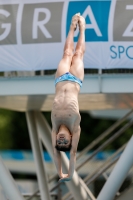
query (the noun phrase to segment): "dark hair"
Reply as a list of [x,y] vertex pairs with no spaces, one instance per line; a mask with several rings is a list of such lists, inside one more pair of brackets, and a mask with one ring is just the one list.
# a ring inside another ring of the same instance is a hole
[[70,151],[72,146],[71,147],[71,143],[68,147],[63,147],[56,145],[55,148],[59,151],[64,151],[62,152]]

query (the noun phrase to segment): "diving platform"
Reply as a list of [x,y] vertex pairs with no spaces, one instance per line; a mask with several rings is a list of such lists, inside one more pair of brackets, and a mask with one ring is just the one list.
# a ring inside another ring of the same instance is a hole
[[[133,74],[96,74],[94,75],[85,75],[83,85],[80,92],[79,99],[79,105],[80,111],[108,110],[122,110],[126,109],[126,111],[133,107]],[[53,102],[55,88],[54,87],[54,75],[44,75],[44,76],[6,77],[0,77],[0,108],[2,108],[17,111],[21,111],[23,112],[33,110],[47,111],[51,111],[52,102]]]

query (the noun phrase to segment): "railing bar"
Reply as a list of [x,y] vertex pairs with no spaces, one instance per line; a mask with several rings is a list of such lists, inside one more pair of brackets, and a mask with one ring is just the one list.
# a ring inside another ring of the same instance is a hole
[[68,193],[67,193],[63,196],[62,200],[68,200],[71,194],[69,191]]
[[36,196],[39,191],[39,189],[35,191],[27,200],[31,200],[32,198]]
[[119,158],[120,157],[116,158],[106,166],[104,168],[100,169],[100,171],[96,174],[95,175],[93,178],[86,182],[87,186],[88,185],[94,181],[95,181],[97,177],[98,177],[104,172],[112,166]]
[[57,182],[50,190],[50,192],[52,192],[57,188],[58,188],[61,183]]
[[48,183],[50,183],[54,180],[58,178],[58,177],[57,173],[56,175],[51,176],[48,181]]

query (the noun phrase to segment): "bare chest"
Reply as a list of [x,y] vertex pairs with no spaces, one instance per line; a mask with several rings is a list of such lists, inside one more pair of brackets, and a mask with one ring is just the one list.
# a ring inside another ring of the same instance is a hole
[[52,112],[52,120],[53,120],[57,130],[58,130],[61,125],[65,125],[71,132],[71,133],[73,132],[76,125],[78,123],[79,126],[80,116],[78,112],[73,112],[70,110],[57,110],[56,112]]
[[79,126],[80,117],[78,103],[77,98],[71,97],[72,95],[67,96],[67,95],[62,96],[64,97],[60,96],[55,98],[53,103],[52,112],[52,120],[54,125],[56,129],[60,129],[58,128],[62,125],[68,126],[66,127],[72,132],[77,123],[78,123]]

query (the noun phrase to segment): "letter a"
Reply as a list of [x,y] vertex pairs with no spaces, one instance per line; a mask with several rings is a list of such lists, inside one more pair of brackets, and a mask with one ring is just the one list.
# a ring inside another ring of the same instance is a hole
[[[85,10],[83,14],[82,15],[86,20],[87,15],[88,16],[91,22],[91,24],[86,24],[86,29],[94,29],[97,35],[97,36],[102,37],[102,34],[99,28],[93,13],[90,4]],[[78,35],[79,30],[77,29],[75,32],[74,36],[77,37]]]
[[90,6],[88,6],[85,11],[84,10],[83,16],[85,19],[88,15],[89,16],[91,23],[92,24],[86,24],[86,29],[94,29],[97,35],[98,36],[102,37],[102,35],[97,23],[93,14],[92,10]]

